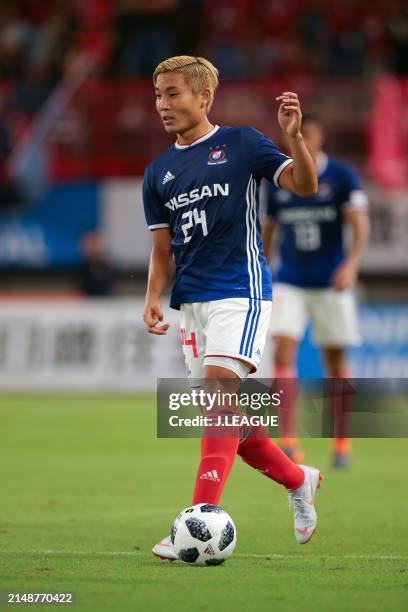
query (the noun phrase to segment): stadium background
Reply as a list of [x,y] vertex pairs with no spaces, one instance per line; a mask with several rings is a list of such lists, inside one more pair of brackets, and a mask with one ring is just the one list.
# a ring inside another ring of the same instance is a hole
[[[358,167],[369,195],[372,232],[358,287],[363,344],[350,354],[352,375],[366,377],[408,377],[408,13],[405,2],[394,0],[120,0],[3,0],[0,4],[0,390],[4,496],[0,559],[3,564],[3,586],[35,587],[53,567],[60,584],[87,594],[89,609],[106,609],[101,592],[111,589],[118,602],[108,609],[124,609],[135,595],[133,558],[111,557],[136,534],[140,593],[152,577],[173,586],[173,602],[163,599],[166,610],[180,609],[186,587],[181,575],[171,575],[143,557],[180,508],[180,500],[188,500],[195,467],[190,460],[192,441],[177,441],[178,446],[155,440],[153,392],[157,376],[185,376],[175,313],[166,308],[166,317],[173,325],[167,338],[149,337],[141,321],[150,243],[140,200],[143,170],[151,158],[171,143],[155,115],[151,73],[158,61],[180,52],[208,56],[221,71],[221,83],[211,117],[217,123],[253,125],[283,145],[276,120],[276,95],[287,88],[299,92],[304,109],[320,116],[326,128],[328,153],[345,157]],[[401,548],[404,537],[404,474],[394,474],[395,462],[406,475],[406,440],[359,445],[350,481],[336,476],[327,485],[324,537],[316,544],[329,560],[343,546],[344,581],[354,593],[354,601],[345,600],[329,580],[312,593],[330,609],[378,609],[367,604],[367,594],[385,586],[377,595],[378,608],[401,606],[402,596],[394,574],[383,567],[389,553],[395,571],[405,572]],[[260,579],[266,578],[279,594],[286,579],[291,602],[308,576],[296,549],[288,558],[286,536],[274,533],[275,571],[272,577],[252,552],[265,552],[263,534],[257,528],[257,511],[266,512],[267,483],[256,484],[238,467],[225,499],[241,530],[241,558],[231,563],[242,583],[230,600],[238,610],[245,593],[239,590],[256,569],[258,609],[271,609]],[[300,376],[318,376],[322,369],[308,335],[299,353]],[[314,462],[327,461],[327,444],[317,441],[310,448]],[[303,592],[297,605],[315,610],[313,599]],[[144,601],[154,609],[158,600],[154,590],[144,592]],[[271,375],[270,346],[259,375]],[[277,506],[273,515],[274,526],[288,519]],[[215,586],[202,577],[208,604]],[[326,580],[318,557],[307,561]],[[92,607],[99,579],[102,583],[98,607]],[[67,391],[97,391],[98,395],[67,395]],[[389,495],[387,509],[378,507],[380,495]],[[336,530],[341,525],[351,536],[349,544]],[[344,500],[345,514],[328,509]],[[75,565],[75,550],[83,553],[84,565]],[[183,475],[176,487],[170,485],[176,472]],[[275,609],[286,609],[283,603],[274,599]],[[291,584],[292,569],[297,567],[296,582]],[[372,530],[377,534],[376,545],[369,540]],[[5,394],[10,390],[24,391],[23,395]],[[37,395],[41,392],[64,391],[53,395]],[[173,585],[181,590],[178,603]],[[378,475],[386,479],[379,490]],[[226,594],[215,590],[219,602]]]
[[[174,313],[167,313],[174,324],[169,339],[158,345],[144,334],[140,315],[150,243],[143,216],[140,190],[144,168],[151,158],[171,143],[155,115],[150,76],[159,59],[181,52],[206,55],[220,68],[221,85],[211,118],[218,123],[255,125],[282,145],[276,118],[275,95],[284,89],[298,90],[304,108],[320,116],[327,130],[327,150],[358,165],[371,202],[372,237],[363,264],[359,289],[363,345],[352,353],[353,376],[406,376],[408,372],[407,252],[408,210],[407,112],[408,102],[406,10],[403,2],[364,2],[340,0],[331,3],[306,1],[190,0],[131,1],[90,0],[84,1],[3,1],[0,11],[0,347],[0,386],[107,386],[113,388],[154,388],[154,373],[161,376],[184,375]],[[301,376],[318,376],[322,369],[307,338],[298,357]],[[267,355],[261,375],[271,375]],[[103,308],[101,301],[108,298],[115,301]]]

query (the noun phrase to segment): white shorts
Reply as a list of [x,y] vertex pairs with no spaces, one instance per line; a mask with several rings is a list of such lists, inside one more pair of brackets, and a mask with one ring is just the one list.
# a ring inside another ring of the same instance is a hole
[[[189,377],[194,378],[202,378],[203,365],[223,365],[238,374],[241,378],[245,378],[248,373],[256,371],[260,363],[266,340],[270,322],[272,303],[268,301],[245,298],[229,298],[215,301],[180,304],[180,321],[182,346]],[[241,364],[247,364],[244,369]],[[222,364],[220,358],[224,360]]]
[[320,346],[336,347],[353,346],[360,344],[361,340],[358,330],[358,321],[354,295],[351,290],[337,291],[331,288],[317,289],[305,289],[282,283],[275,283],[274,287],[273,302],[273,315],[271,325],[272,335],[277,336],[284,336],[298,340],[302,338],[310,320],[312,324],[314,342]]

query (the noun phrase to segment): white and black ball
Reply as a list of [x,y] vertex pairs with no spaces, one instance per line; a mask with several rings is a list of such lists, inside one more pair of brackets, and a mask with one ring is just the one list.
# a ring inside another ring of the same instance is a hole
[[233,521],[228,513],[218,506],[211,504],[200,503],[187,508],[178,515],[171,528],[171,539],[174,549],[180,560],[192,565],[207,566],[220,565],[231,555],[235,548],[237,539],[236,529]]

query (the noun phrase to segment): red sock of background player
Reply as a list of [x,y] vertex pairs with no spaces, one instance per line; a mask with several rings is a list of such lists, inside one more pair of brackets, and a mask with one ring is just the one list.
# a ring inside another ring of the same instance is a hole
[[[247,438],[241,442],[238,448],[238,453],[245,463],[258,470],[276,482],[283,485],[288,489],[295,489],[302,485],[304,481],[304,472],[300,467],[285,455],[285,454],[269,436],[267,430],[262,427],[251,429],[251,437]],[[258,434],[261,437],[254,437]]]
[[297,372],[295,366],[288,366],[277,363],[275,365],[275,386],[278,391],[283,391],[281,408],[279,410],[279,424],[280,446],[286,448],[291,448],[295,447],[297,442],[296,433],[296,405],[298,397]]
[[225,484],[235,459],[239,443],[239,438],[238,431],[236,437],[229,438],[203,437],[201,444],[201,459],[197,473],[193,498],[193,504],[204,503],[218,504],[220,498]]
[[[333,414],[335,438],[333,440],[332,449],[334,453],[347,454],[351,449],[351,439],[347,437],[349,429],[350,410],[353,396],[346,393],[337,395],[331,398],[331,402]],[[349,372],[343,372],[336,378],[347,379],[349,376]]]

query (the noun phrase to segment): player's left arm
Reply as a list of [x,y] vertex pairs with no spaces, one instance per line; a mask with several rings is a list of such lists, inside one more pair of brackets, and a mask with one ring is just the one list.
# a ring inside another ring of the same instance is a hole
[[356,283],[361,262],[369,237],[370,227],[369,218],[367,210],[353,209],[348,209],[343,212],[343,221],[351,229],[351,243],[345,259],[336,269],[331,279],[331,283],[334,288],[339,291],[352,287]]
[[264,255],[269,265],[271,263],[272,253],[272,246],[274,237],[277,227],[277,223],[271,219],[267,217],[263,218],[261,223],[262,239]]
[[293,160],[293,164],[288,165],[282,172],[279,177],[279,186],[286,189],[299,196],[310,196],[316,193],[318,189],[318,181],[314,162],[303,140],[301,132],[301,124],[302,114],[299,99],[297,94],[293,92],[285,92],[276,98],[280,103],[278,114],[278,119],[280,127],[287,138],[290,150],[290,155]]

